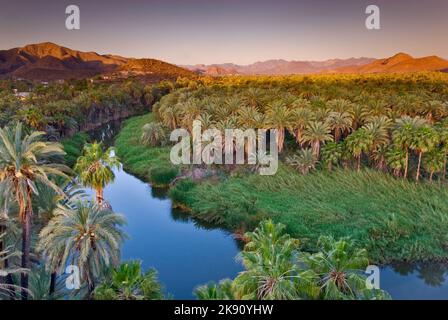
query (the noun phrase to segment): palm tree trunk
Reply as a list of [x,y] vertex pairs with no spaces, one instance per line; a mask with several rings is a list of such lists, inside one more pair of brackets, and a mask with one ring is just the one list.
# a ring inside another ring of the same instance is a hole
[[[31,221],[31,215],[32,209],[28,209],[27,205],[26,213],[22,222],[22,256],[21,267],[25,269],[29,269],[30,265],[30,243]],[[22,271],[21,276],[22,300],[28,300],[28,273]]]
[[361,156],[360,154],[357,158],[357,172],[360,172],[361,162]]
[[420,172],[421,162],[422,156],[422,152],[420,152],[419,155],[418,164],[416,176],[416,181],[419,181]]
[[406,149],[405,165],[404,176],[405,180],[406,179],[408,174],[408,168],[409,156],[409,152],[407,147]]
[[98,188],[96,191],[96,195],[97,203],[100,204],[102,203],[104,198],[103,197],[103,190],[102,188]]
[[432,169],[430,173],[430,178],[429,179],[431,183],[433,179],[433,177],[434,172]]

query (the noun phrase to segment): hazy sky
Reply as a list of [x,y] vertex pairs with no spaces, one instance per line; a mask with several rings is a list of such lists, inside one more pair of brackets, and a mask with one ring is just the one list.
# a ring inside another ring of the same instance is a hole
[[[179,64],[212,63],[231,62],[245,64],[268,59],[307,60],[318,60],[364,56],[371,57],[386,57],[401,51],[417,56],[438,55],[448,59],[448,0],[271,0],[130,0],[116,1],[73,0],[67,1],[33,0],[0,0],[0,49],[6,49],[32,43],[51,41],[77,50],[116,54],[132,57],[152,57]],[[81,12],[81,29],[74,31],[65,30],[65,7],[70,4],[79,5]],[[365,28],[365,8],[370,4],[377,4],[381,10],[381,30],[372,31]]]

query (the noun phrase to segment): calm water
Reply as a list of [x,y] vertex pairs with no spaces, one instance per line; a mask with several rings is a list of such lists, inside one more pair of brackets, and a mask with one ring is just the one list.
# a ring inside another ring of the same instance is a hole
[[[122,260],[135,259],[141,260],[144,268],[154,267],[158,270],[160,279],[168,293],[172,294],[175,299],[193,299],[192,290],[198,285],[227,278],[233,278],[243,268],[235,258],[239,251],[238,245],[231,235],[224,230],[197,223],[181,212],[172,210],[170,201],[166,195],[166,191],[154,189],[148,184],[122,170],[115,170],[116,181],[105,189],[105,197],[111,204],[114,210],[126,216],[127,222],[125,229],[130,238],[125,242],[122,252]],[[390,293],[394,299],[448,299],[448,265],[441,263],[401,264],[381,267],[381,287]],[[98,140],[103,140],[107,143],[111,142],[115,131],[120,127],[116,124],[111,124],[95,134]]]

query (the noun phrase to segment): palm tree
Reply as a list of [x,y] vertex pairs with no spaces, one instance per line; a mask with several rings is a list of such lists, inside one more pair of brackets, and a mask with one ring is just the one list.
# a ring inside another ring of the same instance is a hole
[[[324,299],[363,299],[371,296],[370,289],[366,289],[366,277],[362,275],[369,262],[366,249],[358,249],[350,239],[341,239],[336,241],[334,238],[321,236],[318,241],[319,252],[314,254],[306,253],[302,253],[299,257],[299,262],[305,266],[309,273],[310,278],[316,278],[320,289],[320,297]],[[378,290],[378,297],[389,298],[385,292]]]
[[[303,107],[292,110],[291,115],[290,125],[288,129],[295,137],[297,143],[302,143],[302,134],[305,128],[309,122],[313,120],[314,116],[311,110],[306,108]],[[302,105],[309,105],[309,101],[305,100],[308,103],[302,103]]]
[[124,217],[109,210],[106,210],[91,202],[78,201],[72,204],[59,205],[55,212],[55,216],[51,219],[47,226],[42,229],[39,235],[38,249],[51,261],[58,261],[61,268],[69,262],[78,266],[83,279],[87,282],[89,293],[90,294],[94,291],[96,279],[99,275],[102,267],[116,264],[119,262],[120,250],[121,245],[127,235],[119,228],[125,224]]
[[310,170],[314,169],[316,164],[316,160],[313,154],[311,149],[307,148],[309,149],[302,149],[296,154],[292,156],[286,158],[286,163],[291,166],[298,169],[303,175],[304,175],[308,174]]
[[305,129],[303,133],[302,141],[311,145],[315,158],[318,159],[320,154],[320,148],[321,144],[330,141],[334,141],[332,136],[330,127],[326,123],[318,121],[311,121]]
[[105,151],[104,151],[101,143],[95,143],[84,145],[83,155],[79,157],[75,165],[74,169],[79,175],[80,180],[84,186],[93,188],[96,192],[96,199],[99,205],[103,203],[103,191],[106,185],[114,181],[115,176],[113,172],[113,168],[119,168],[120,163],[116,156],[113,148],[109,148]]
[[282,101],[277,101],[270,105],[266,113],[266,124],[269,129],[276,129],[277,131],[276,137],[276,141],[278,148],[278,152],[281,153],[283,149],[284,142],[285,136],[285,130],[289,125],[291,113],[290,111]]
[[332,142],[328,142],[322,149],[322,161],[327,167],[330,172],[335,164],[337,166],[342,158],[343,154],[343,144],[339,143]]
[[409,159],[409,149],[411,144],[413,140],[415,130],[422,126],[426,124],[425,120],[418,117],[412,118],[408,116],[402,116],[401,118],[396,120],[396,127],[393,133],[392,138],[396,146],[401,146],[405,150],[406,154],[405,166],[404,171],[404,178],[407,178],[408,173]]
[[[57,143],[48,142],[43,140],[45,133],[35,131],[29,134],[24,134],[22,123],[17,123],[16,127],[7,127],[0,129],[0,181],[9,185],[19,207],[18,213],[22,228],[22,269],[29,269],[30,253],[30,247],[31,221],[33,213],[32,201],[32,197],[37,194],[37,184],[43,184],[53,188],[56,192],[63,193],[55,183],[50,180],[49,176],[58,176],[65,177],[64,171],[70,170],[63,165],[51,163],[48,160],[53,157],[62,156],[65,154],[61,145]],[[26,273],[22,273],[21,278],[22,298],[27,300],[28,276]]]
[[213,282],[197,287],[194,291],[195,296],[199,300],[236,300],[233,291],[233,281],[229,279],[224,279],[217,284]]
[[142,128],[141,141],[144,145],[151,146],[156,146],[160,145],[163,146],[167,141],[167,137],[164,129],[160,123],[154,122],[153,122],[145,124]]
[[163,299],[162,288],[157,278],[157,273],[153,268],[144,273],[142,272],[141,263],[140,261],[131,261],[129,262],[125,262],[116,268],[113,268],[108,272],[104,281],[96,287],[93,296],[94,300],[159,300]]
[[344,133],[345,132],[350,132],[350,131],[352,127],[352,116],[350,113],[346,112],[337,112],[333,111],[328,114],[328,116],[326,120],[327,123],[334,132],[335,142],[338,142],[340,138]]
[[424,160],[423,161],[423,166],[426,170],[426,171],[430,173],[429,180],[432,181],[435,173],[439,173],[443,172],[444,168],[445,155],[444,151],[436,149],[434,149],[426,155]]
[[349,151],[350,151],[357,161],[357,171],[360,171],[361,162],[361,158],[363,153],[368,153],[371,149],[373,142],[373,137],[363,128],[357,130],[346,138],[346,145]]
[[407,157],[405,150],[399,147],[393,146],[386,154],[386,159],[388,166],[392,169],[393,169],[394,176],[399,177],[403,169],[405,168],[406,164],[406,155]]
[[235,294],[236,298],[243,299],[258,299],[262,300],[279,299],[297,299],[299,294],[294,284],[295,272],[295,268],[292,262],[292,257],[295,251],[298,247],[298,240],[292,238],[284,232],[285,226],[279,224],[275,224],[270,220],[261,223],[256,230],[245,235],[248,241],[245,246],[244,250],[241,254],[241,258],[246,269],[237,276],[234,281]]
[[[26,269],[11,267],[7,264],[7,261],[16,256],[20,256],[20,252],[13,252],[11,247],[0,248],[0,279],[5,278],[12,277],[13,274],[23,273],[27,273],[29,271]],[[0,297],[10,298],[14,299],[16,290],[25,290],[28,294],[29,290],[19,286],[14,285],[14,283],[9,281],[4,282],[0,280]],[[0,240],[3,244],[3,238],[6,234],[0,234]]]
[[420,172],[423,154],[429,152],[439,144],[439,138],[436,131],[430,127],[424,126],[415,130],[412,142],[411,143],[410,148],[418,153],[418,162],[416,176],[416,181],[418,181],[420,176]]

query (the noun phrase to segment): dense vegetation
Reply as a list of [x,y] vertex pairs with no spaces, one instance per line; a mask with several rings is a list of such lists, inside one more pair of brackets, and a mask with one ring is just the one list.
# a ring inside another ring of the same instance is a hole
[[300,251],[300,241],[289,236],[284,230],[284,225],[274,224],[271,220],[261,222],[254,232],[245,233],[246,244],[241,254],[241,259],[245,268],[233,281],[226,279],[217,284],[213,283],[198,287],[194,292],[199,299],[228,299],[277,300],[300,299],[329,299],[334,300],[357,299],[390,299],[389,295],[384,291],[368,287],[364,271],[368,264],[367,250],[357,248],[353,245],[353,241],[346,239],[335,240],[331,237],[320,237],[318,244],[319,249],[317,253],[310,254]]
[[[83,80],[74,80],[61,83],[54,82],[49,84],[34,83],[21,81],[5,81],[0,81],[0,125],[4,125],[13,120],[20,121],[37,130],[43,130],[54,139],[64,136],[69,136],[81,130],[91,129],[112,120],[120,119],[149,110],[150,106],[162,96],[171,90],[172,86],[170,82],[162,82],[156,85],[146,85],[138,81],[129,80],[114,83]],[[14,88],[18,93],[25,92],[30,94],[25,97],[16,96]]]
[[[166,96],[154,107],[155,115],[147,115],[128,121],[117,141],[117,149],[128,169],[151,180],[151,172],[164,167],[166,181],[171,175],[166,135],[172,129],[180,127],[190,129],[193,119],[202,120],[202,128],[274,128],[285,131],[280,168],[276,175],[265,177],[254,174],[250,165],[202,167],[213,177],[204,181],[179,178],[190,177],[191,166],[181,167],[176,186],[169,192],[175,203],[191,210],[192,214],[202,219],[222,224],[239,232],[253,229],[262,219],[269,218],[285,224],[290,235],[302,239],[306,250],[315,250],[320,235],[331,235],[337,238],[349,236],[357,240],[358,245],[367,248],[373,261],[446,259],[446,225],[444,215],[448,207],[446,186],[444,182],[446,171],[448,95],[446,75],[436,74],[394,76],[326,76],[275,78],[224,78],[211,83],[195,83]],[[412,182],[423,177],[430,182]]]

